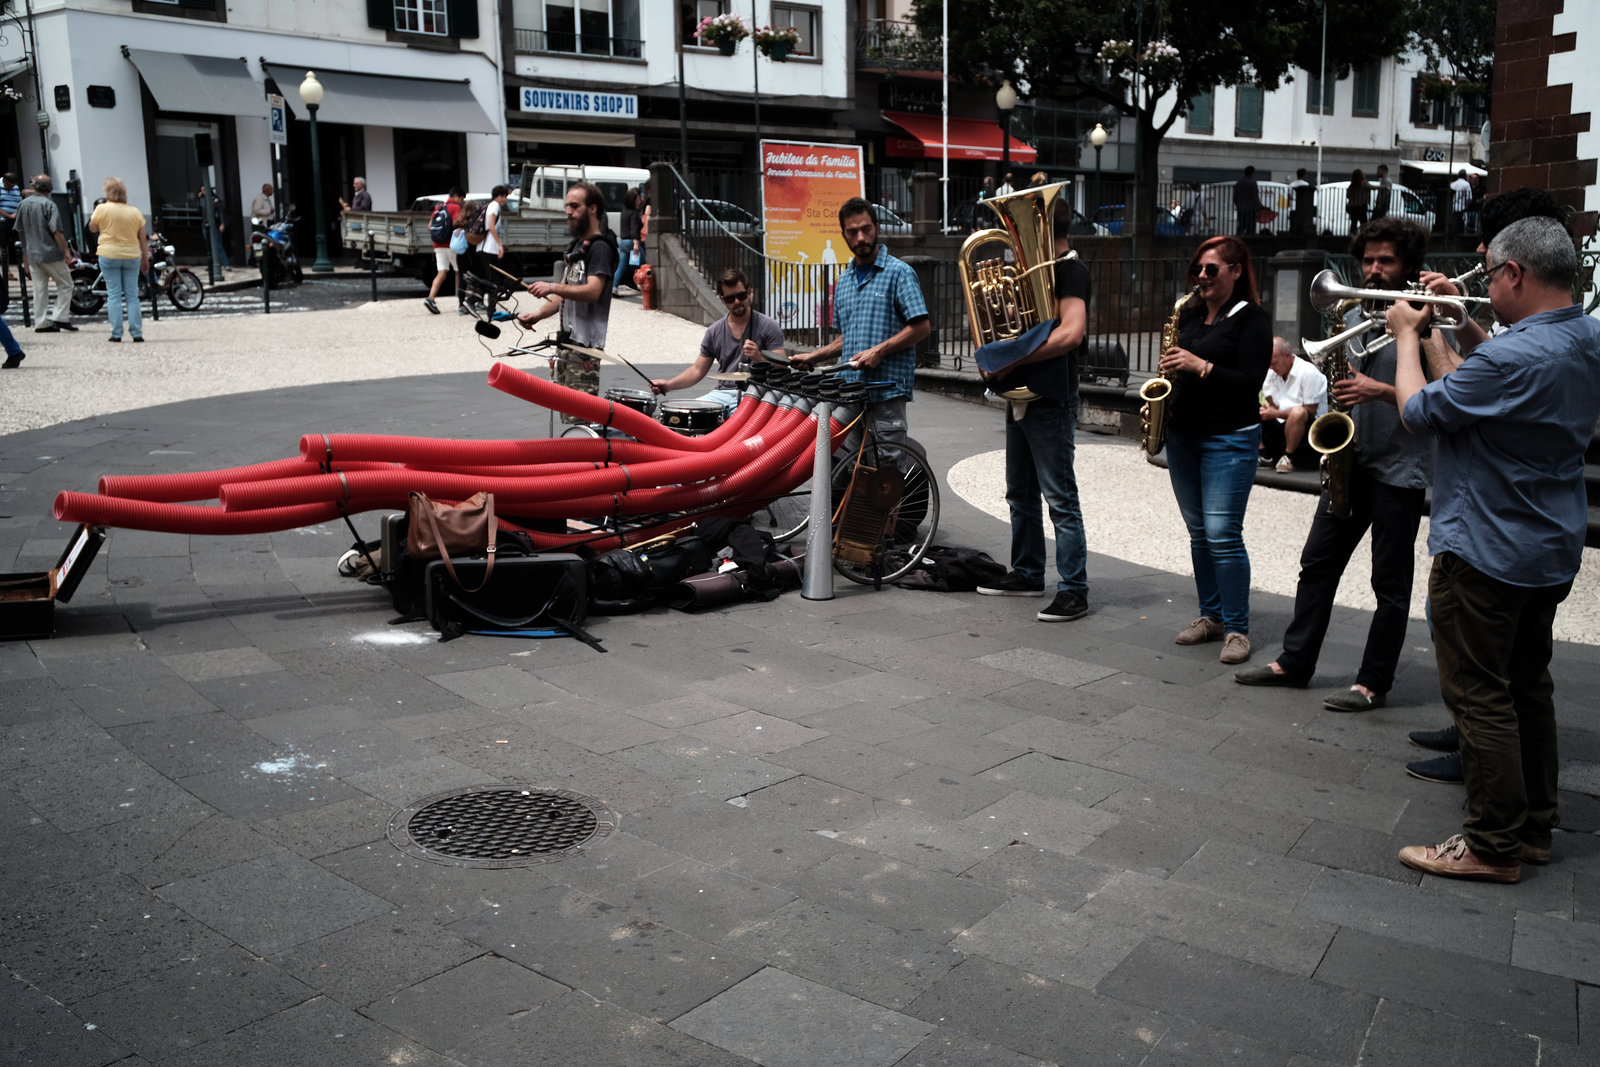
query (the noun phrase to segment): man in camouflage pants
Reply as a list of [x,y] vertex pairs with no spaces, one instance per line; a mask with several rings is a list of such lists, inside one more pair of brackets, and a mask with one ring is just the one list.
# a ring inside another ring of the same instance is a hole
[[[589,348],[604,350],[612,295],[611,280],[619,258],[615,236],[602,228],[607,211],[603,193],[591,182],[577,182],[566,191],[564,208],[573,239],[564,254],[559,282],[538,281],[526,287],[531,294],[546,301],[539,309],[518,318],[526,328],[559,313],[560,319],[560,339]],[[563,350],[556,360],[554,378],[558,384],[593,395],[599,395],[599,364],[576,353]],[[574,416],[562,415],[563,423],[573,424],[585,421]]]

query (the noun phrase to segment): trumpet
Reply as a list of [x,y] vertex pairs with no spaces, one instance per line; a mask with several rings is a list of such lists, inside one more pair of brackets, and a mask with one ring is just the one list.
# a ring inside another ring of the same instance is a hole
[[[1343,345],[1369,330],[1386,327],[1385,314],[1389,306],[1401,299],[1436,305],[1433,327],[1444,330],[1460,330],[1470,318],[1469,305],[1486,302],[1485,298],[1437,295],[1413,285],[1401,290],[1379,289],[1362,289],[1343,285],[1332,270],[1323,270],[1313,278],[1309,293],[1310,302],[1319,312],[1332,313],[1343,300],[1360,300],[1364,309],[1362,321],[1323,340],[1302,339],[1301,344],[1307,358],[1315,362],[1338,346]],[[1360,357],[1368,356],[1393,340],[1392,335],[1385,335],[1385,339],[1360,348],[1352,346],[1351,353]],[[1470,279],[1480,267],[1451,281],[1461,284]],[[1441,310],[1452,312],[1447,316],[1439,314]]]

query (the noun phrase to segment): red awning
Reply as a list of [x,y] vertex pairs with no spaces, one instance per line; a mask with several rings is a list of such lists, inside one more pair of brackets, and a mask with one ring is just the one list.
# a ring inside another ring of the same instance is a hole
[[[944,156],[941,115],[885,111],[883,117],[908,132],[911,138],[892,136],[887,138],[886,154],[892,157],[940,159]],[[951,116],[948,120],[950,142],[949,155],[951,159],[1001,160],[1003,131],[999,125],[991,121]],[[1033,163],[1036,158],[1036,150],[1012,136],[1009,140],[1009,156],[1012,161],[1020,164]]]

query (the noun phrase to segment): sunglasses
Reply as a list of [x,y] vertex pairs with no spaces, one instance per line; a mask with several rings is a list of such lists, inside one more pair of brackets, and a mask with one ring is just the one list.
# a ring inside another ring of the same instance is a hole
[[748,300],[752,294],[749,289],[729,294],[723,294],[720,298],[724,304],[731,305],[740,301]]
[[1190,275],[1195,277],[1202,276],[1209,278],[1216,278],[1220,272],[1219,264],[1213,263],[1205,263],[1190,268]]

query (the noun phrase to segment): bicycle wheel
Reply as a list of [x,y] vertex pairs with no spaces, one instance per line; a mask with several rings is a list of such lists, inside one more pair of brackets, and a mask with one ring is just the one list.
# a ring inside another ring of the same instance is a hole
[[198,277],[190,269],[180,268],[175,271],[167,289],[169,300],[173,305],[181,310],[192,311],[200,307],[204,298],[204,289]]
[[[874,585],[894,582],[909,572],[924,555],[936,534],[939,515],[938,484],[933,470],[921,453],[913,448],[870,441],[862,459],[865,466],[893,465],[900,471],[904,482],[901,498],[890,519],[884,538],[881,559],[867,566],[836,558],[833,566],[839,574],[859,584]],[[840,499],[854,465],[853,456],[835,466],[835,499]]]

